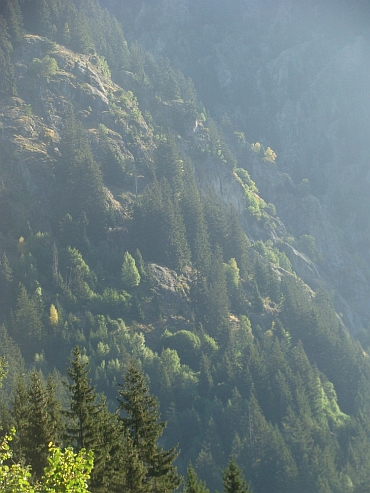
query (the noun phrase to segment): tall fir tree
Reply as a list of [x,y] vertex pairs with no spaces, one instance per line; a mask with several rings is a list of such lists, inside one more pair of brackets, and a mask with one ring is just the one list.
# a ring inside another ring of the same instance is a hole
[[15,340],[18,342],[23,352],[24,356],[33,357],[35,352],[38,350],[40,342],[44,333],[44,326],[42,320],[43,311],[42,310],[42,299],[40,295],[40,288],[38,288],[32,296],[29,295],[25,287],[21,285],[19,294],[17,300],[15,312],[15,319],[13,323],[13,332]]
[[74,447],[77,452],[83,449],[94,451],[94,465],[91,475],[91,489],[95,492],[102,492],[117,482],[117,471],[115,463],[120,454],[120,425],[115,416],[108,411],[104,397],[99,397],[91,383],[89,376],[88,362],[84,359],[78,346],[72,350],[72,356],[67,373],[71,380],[66,386],[70,393],[70,408],[64,412],[68,420],[66,431],[66,440],[67,444]]
[[210,493],[208,488],[206,486],[205,482],[201,481],[198,477],[192,465],[190,465],[187,469],[187,475],[185,484],[184,493]]
[[63,418],[62,409],[62,405],[60,401],[56,395],[56,385],[53,376],[50,374],[48,377],[46,385],[46,400],[47,410],[49,417],[49,424],[50,430],[51,440],[54,445],[58,446],[62,445],[65,428],[65,423]]
[[21,437],[25,434],[29,412],[28,390],[23,376],[20,373],[17,378],[13,393],[11,404],[12,404],[12,410],[13,422],[17,432],[16,436],[14,438],[12,446],[15,460],[19,462],[24,459],[24,448]]
[[26,424],[21,436],[22,449],[25,457],[26,463],[31,465],[33,472],[38,480],[41,478],[44,468],[48,465],[49,445],[50,442],[55,442],[56,438],[53,433],[53,428],[48,410],[47,399],[47,392],[39,374],[33,370],[28,391],[28,410]]
[[119,404],[118,410],[125,413],[121,418],[123,425],[131,438],[139,459],[147,470],[146,476],[143,480],[148,492],[159,493],[171,492],[177,489],[181,482],[181,478],[173,464],[178,455],[177,446],[165,451],[157,442],[162,435],[167,423],[160,421],[158,400],[149,393],[142,374],[135,366],[129,365],[124,377],[124,384],[120,387],[118,400]]
[[241,471],[234,458],[231,457],[228,464],[226,468],[223,472],[223,483],[224,493],[251,493],[251,490],[247,484],[244,479]]
[[184,192],[180,202],[181,207],[184,219],[188,243],[191,250],[191,258],[193,265],[196,270],[198,279],[204,278],[209,268],[211,260],[211,252],[206,224],[203,211],[203,206],[197,186],[191,162],[185,161],[184,166]]

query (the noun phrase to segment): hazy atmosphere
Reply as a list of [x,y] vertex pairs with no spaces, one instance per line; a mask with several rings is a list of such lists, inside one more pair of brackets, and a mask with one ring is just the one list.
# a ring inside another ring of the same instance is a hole
[[367,1],[217,0],[0,0],[0,492],[186,493],[370,493],[370,163],[367,149],[370,135],[370,5]]

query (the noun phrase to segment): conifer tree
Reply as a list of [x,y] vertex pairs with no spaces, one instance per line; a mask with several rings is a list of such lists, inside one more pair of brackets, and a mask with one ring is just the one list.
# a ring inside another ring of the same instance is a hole
[[16,330],[19,335],[20,340],[29,342],[31,338],[38,340],[40,341],[43,330],[43,326],[41,318],[42,314],[38,303],[37,296],[30,296],[27,292],[26,288],[22,285],[18,296],[15,314],[16,326],[17,324]]
[[182,188],[182,184],[183,162],[177,149],[174,137],[170,135],[162,135],[155,151],[154,157],[157,168],[157,176],[159,180],[162,178],[166,178],[176,192],[180,192]]
[[205,482],[201,481],[198,477],[192,465],[190,465],[187,469],[187,477],[186,479],[184,492],[187,493],[209,493],[209,489],[206,486]]
[[250,242],[242,228],[236,209],[232,207],[227,211],[228,229],[228,234],[226,238],[226,245],[224,251],[226,258],[235,257],[238,266],[240,270],[240,274],[242,278],[246,278],[248,274],[249,262],[249,258],[248,251],[249,253]]
[[72,350],[72,356],[70,360],[70,366],[66,371],[72,382],[65,385],[70,393],[70,409],[64,412],[69,422],[66,431],[66,439],[68,444],[73,446],[78,451],[85,447],[87,450],[94,449],[97,443],[97,418],[101,407],[98,402],[94,387],[91,385],[91,381],[88,375],[89,371],[88,366],[88,362],[84,359],[78,346]]
[[184,219],[188,243],[191,249],[193,267],[197,270],[198,278],[204,277],[209,268],[211,257],[211,253],[206,224],[203,211],[203,207],[197,187],[194,174],[191,163],[185,161],[184,174],[184,193],[180,203]]
[[140,201],[136,204],[132,226],[133,235],[137,246],[141,251],[146,259],[165,264],[175,269],[181,269],[190,263],[190,252],[186,237],[186,232],[179,203],[169,183],[164,179],[160,183],[156,182],[148,188]]
[[181,484],[181,479],[173,463],[179,454],[176,446],[166,451],[158,444],[158,439],[162,436],[166,423],[160,421],[159,406],[155,397],[149,393],[142,374],[136,367],[131,364],[124,375],[124,384],[120,386],[118,402],[119,402],[118,410],[126,412],[121,418],[124,428],[128,432],[139,459],[147,471],[144,481],[148,492],[159,493],[159,492],[168,493],[176,489]]
[[252,493],[249,487],[246,483],[243,477],[242,473],[240,469],[236,463],[234,458],[231,457],[228,464],[226,468],[223,472],[223,481],[224,493]]
[[20,461],[24,457],[22,440],[20,439],[25,432],[27,424],[28,414],[28,392],[26,384],[22,375],[19,374],[13,391],[12,402],[12,415],[17,433],[13,442],[13,448],[15,460]]
[[211,363],[209,357],[203,353],[200,359],[200,372],[198,386],[200,393],[202,397],[207,397],[213,387],[213,380],[211,370]]
[[51,423],[47,405],[47,393],[38,373],[34,371],[31,376],[30,386],[28,390],[28,410],[25,428],[22,432],[21,437],[22,448],[25,457],[26,463],[31,465],[36,478],[40,479],[44,469],[47,465],[47,461],[49,449],[49,443],[54,441],[55,437],[52,432]]
[[44,327],[42,321],[42,299],[40,298],[39,291],[35,292],[33,296],[29,295],[25,287],[21,284],[20,292],[17,299],[15,314],[14,331],[15,338],[19,344],[25,355],[33,356],[33,352],[37,350],[44,331]]
[[59,446],[62,442],[64,433],[65,425],[63,418],[62,411],[62,406],[60,401],[56,398],[55,382],[53,376],[50,374],[48,377],[46,385],[46,400],[47,410],[49,417],[49,429],[51,440],[53,444]]
[[124,471],[118,478],[115,491],[119,492],[123,491],[129,493],[146,493],[148,490],[148,486],[145,480],[148,471],[143,462],[140,458],[138,450],[134,447],[132,438],[129,434],[127,430],[123,430],[122,437],[123,453],[118,458],[118,465],[122,467],[121,472]]
[[13,273],[7,257],[4,251],[0,261],[0,318],[8,309],[11,303],[13,296]]
[[197,313],[199,320],[203,325],[209,334],[222,344],[226,344],[229,336],[228,310],[229,300],[227,290],[226,278],[222,261],[222,250],[217,245],[211,259],[211,263],[206,280],[202,280],[202,284],[197,287]]
[[78,451],[82,449],[94,451],[94,467],[91,474],[91,487],[93,491],[100,492],[116,481],[114,461],[116,461],[120,451],[119,445],[120,427],[114,415],[109,413],[104,399],[97,395],[89,377],[88,362],[84,360],[79,347],[73,349],[69,367],[67,371],[72,383],[66,384],[71,396],[70,409],[64,412],[69,421],[66,431],[66,442]]

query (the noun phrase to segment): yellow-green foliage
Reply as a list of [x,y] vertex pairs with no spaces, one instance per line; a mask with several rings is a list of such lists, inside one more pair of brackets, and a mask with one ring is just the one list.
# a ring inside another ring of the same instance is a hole
[[264,200],[257,195],[258,189],[246,170],[242,168],[235,168],[234,172],[234,176],[237,180],[243,187],[245,192],[245,197],[247,201],[247,209],[255,218],[260,219],[263,213],[262,209],[266,207],[266,204]]
[[269,147],[265,150],[262,144],[258,142],[255,143],[251,144],[251,151],[260,156],[262,160],[261,161],[274,163],[276,159],[277,156],[275,152]]
[[253,248],[259,252],[263,257],[271,263],[277,265],[282,268],[292,273],[292,267],[290,262],[287,256],[277,248],[273,246],[272,240],[268,240],[265,244],[263,241],[259,240],[253,244]]
[[58,312],[54,304],[51,304],[50,308],[49,319],[50,323],[52,326],[56,326],[58,323],[59,317]]
[[[11,463],[12,459],[12,452],[9,444],[13,439],[15,435],[15,429],[12,429],[10,434],[6,434],[0,445],[0,491],[4,493],[88,493],[88,482],[93,465],[93,455],[92,451],[86,452],[83,448],[79,453],[74,453],[72,448],[68,448],[63,451],[61,449],[50,444],[49,449],[49,463],[45,470],[40,482],[32,485],[31,476],[32,476],[30,466],[25,466],[19,463]],[[7,465],[10,461],[11,465]]]
[[107,62],[103,56],[100,56],[96,55],[97,59],[97,64],[99,68],[103,75],[110,79],[111,77],[111,72],[109,68],[109,66]]
[[224,270],[226,277],[227,283],[230,290],[233,287],[237,287],[239,283],[240,273],[239,269],[236,262],[235,258],[231,258],[228,262],[223,264]]
[[275,152],[269,147],[265,150],[264,154],[263,161],[268,162],[274,163],[277,156]]
[[44,475],[41,481],[41,486],[35,490],[41,493],[88,493],[88,482],[93,465],[93,452],[90,450],[87,454],[85,449],[82,449],[76,454],[71,447],[67,448],[63,451],[57,447],[51,445],[49,450],[50,454],[49,460],[49,464],[45,469]]
[[12,460],[12,454],[9,443],[11,442],[15,434],[15,430],[13,428],[10,434],[6,435],[0,445],[0,491],[6,493],[11,493],[15,492],[24,493],[22,492],[30,493],[34,493],[35,489],[31,486],[30,482],[31,474],[30,469],[19,464],[13,463],[11,465],[7,465],[8,462]]
[[121,277],[124,284],[126,288],[132,288],[138,286],[140,282],[141,278],[138,270],[136,266],[134,258],[130,254],[127,250],[124,255],[124,258],[121,271]]
[[259,154],[262,152],[263,146],[258,142],[251,144],[251,149],[254,153]]
[[337,425],[344,424],[349,418],[349,416],[342,412],[339,407],[337,400],[337,396],[335,391],[334,386],[331,382],[326,380],[326,381],[320,382],[321,400],[321,404],[324,411],[327,415],[329,419]]

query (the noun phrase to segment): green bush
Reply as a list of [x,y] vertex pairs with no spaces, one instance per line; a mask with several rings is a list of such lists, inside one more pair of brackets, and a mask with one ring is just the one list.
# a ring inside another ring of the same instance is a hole
[[58,65],[55,59],[47,55],[41,60],[37,58],[35,58],[30,65],[29,70],[31,74],[35,77],[46,77],[54,75],[58,70]]

